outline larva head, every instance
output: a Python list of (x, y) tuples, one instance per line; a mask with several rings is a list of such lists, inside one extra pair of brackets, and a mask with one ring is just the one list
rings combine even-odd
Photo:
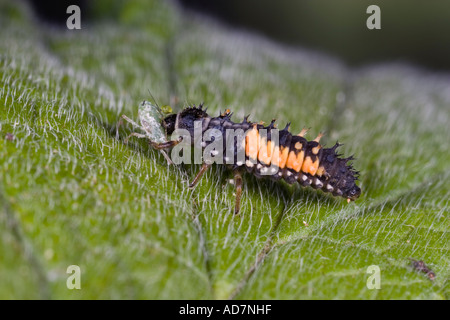
[(183, 129), (187, 130), (191, 133), (192, 137), (194, 133), (194, 126), (196, 121), (202, 121), (203, 119), (208, 117), (208, 114), (203, 110), (201, 105), (198, 107), (192, 107), (184, 109), (180, 113), (167, 116), (162, 122), (162, 124), (166, 130), (166, 133), (169, 135), (173, 133), (177, 129)]
[(328, 178), (324, 183), (326, 190), (333, 193), (333, 195), (346, 198), (349, 202), (357, 199), (361, 193), (361, 189), (355, 184), (358, 179), (358, 172), (354, 170), (353, 166), (347, 163), (355, 158), (351, 157), (345, 159), (339, 158), (339, 155), (335, 151), (339, 144), (337, 143), (334, 147), (325, 149), (323, 149), (321, 165), (323, 165)]

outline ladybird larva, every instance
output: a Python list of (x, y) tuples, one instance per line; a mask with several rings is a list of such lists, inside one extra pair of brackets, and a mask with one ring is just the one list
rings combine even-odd
[[(201, 147), (204, 151), (201, 169), (189, 186), (193, 189), (214, 161), (206, 161), (207, 156), (221, 157), (219, 162), (227, 165), (233, 170), (236, 189), (236, 195), (235, 214), (239, 213), (242, 188), (242, 172), (246, 171), (258, 177), (268, 177), (274, 180), (284, 179), (289, 184), (298, 183), (302, 186), (321, 190), (336, 196), (345, 198), (348, 202), (356, 200), (361, 195), (361, 190), (356, 184), (359, 173), (349, 163), (354, 157), (342, 158), (336, 153), (339, 143), (330, 148), (324, 148), (320, 143), (321, 133), (312, 142), (303, 137), (308, 129), (304, 129), (297, 135), (292, 135), (289, 130), (289, 122), (283, 130), (276, 129), (274, 119), (267, 127), (262, 124), (248, 121), (248, 115), (241, 123), (236, 123), (231, 120), (232, 113), (228, 109), (216, 117), (211, 117), (201, 105), (198, 107), (194, 106), (183, 109), (180, 113), (166, 115), (160, 122), (167, 138), (177, 131), (184, 130), (192, 145), (199, 139), (195, 134), (201, 133)], [(172, 148), (179, 144), (183, 139), (167, 140), (161, 143), (149, 141), (154, 148), (161, 150)], [(207, 140), (202, 138), (210, 130), (215, 130), (222, 135), (218, 148), (209, 151), (208, 147), (215, 142), (217, 147), (218, 140)], [(228, 130), (244, 132), (244, 134), (232, 136), (232, 141), (228, 134)], [(232, 146), (231, 155), (228, 151), (228, 145)]]

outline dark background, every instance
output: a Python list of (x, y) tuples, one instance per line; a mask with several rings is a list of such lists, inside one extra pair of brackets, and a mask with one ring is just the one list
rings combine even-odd
[[(183, 7), (210, 15), (235, 28), (262, 34), (278, 42), (324, 52), (338, 57), (351, 66), (358, 66), (364, 64), (391, 61), (399, 61), (416, 64), (434, 70), (450, 70), (450, 1), (444, 0), (338, 0), (179, 0)], [(39, 16), (46, 21), (64, 27), (67, 18), (66, 9), (70, 4), (79, 4), (84, 19), (95, 20), (89, 9), (89, 0), (62, 0), (56, 1), (30, 0)], [(366, 12), (367, 7), (374, 4), (381, 8), (381, 30), (369, 30), (366, 26), (366, 21), (369, 16)]]

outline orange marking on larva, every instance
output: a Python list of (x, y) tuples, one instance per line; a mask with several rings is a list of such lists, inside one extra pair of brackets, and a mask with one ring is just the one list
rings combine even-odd
[(270, 165), (272, 156), (273, 148), (271, 141), (267, 141), (265, 137), (264, 138), (260, 138), (260, 148), (258, 154), (258, 160), (262, 163), (268, 165)]
[(324, 175), (323, 174), (325, 173), (325, 168), (322, 166), (320, 166), (317, 171), (316, 174), (316, 175), (320, 177)]
[(319, 142), (322, 137), (323, 137), (323, 133), (320, 132), (318, 135), (313, 141)]
[[(281, 146), (279, 150), (278, 161), (279, 162), (275, 164), (281, 169), (283, 169), (285, 166), (288, 158), (289, 152), (289, 148), (287, 147)], [(274, 154), (275, 156), (275, 151)], [(276, 148), (278, 148), (277, 146)]]
[(272, 156), (271, 159), (271, 164), (279, 167), (281, 155), (279, 146), (275, 146), (273, 150)]
[(301, 172), (300, 171), (302, 167), (302, 164), (304, 156), (304, 152), (302, 151), (296, 155), (297, 154), (293, 151), (292, 150), (289, 154), (286, 164), (288, 168), (292, 169), (297, 172)]
[(305, 159), (302, 166), (302, 172), (311, 174), (313, 176), (315, 175), (318, 169), (319, 165), (319, 159), (315, 159), (317, 160), (313, 162), (311, 158), (309, 156), (305, 158)]
[(289, 154), (286, 164), (286, 167), (290, 169), (293, 169), (293, 166), (296, 159), (295, 153), (294, 151), (290, 151)]
[(319, 146), (312, 148), (312, 153), (316, 155), (317, 155), (320, 149), (321, 149), (321, 145), (317, 145)]
[(297, 171), (300, 171), (304, 160), (304, 151), (302, 151), (297, 154), (297, 159), (296, 159), (298, 164), (299, 170)]
[(246, 143), (245, 148), (246, 156), (255, 160), (258, 158), (259, 144), (259, 134), (256, 123), (253, 127), (253, 129), (248, 131), (245, 138)]
[(308, 132), (310, 128), (303, 128), (299, 134), (297, 135), (303, 137), (304, 137), (304, 135)]
[(312, 160), (308, 155), (308, 158), (307, 156), (305, 160), (304, 158), (304, 161), (302, 165), (302, 172), (307, 173), (309, 173), (309, 169), (312, 164)]

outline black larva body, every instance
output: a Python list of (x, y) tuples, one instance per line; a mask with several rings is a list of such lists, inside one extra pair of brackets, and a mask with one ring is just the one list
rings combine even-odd
[[(361, 190), (356, 184), (358, 174), (348, 162), (354, 157), (342, 158), (335, 151), (340, 144), (336, 143), (332, 148), (324, 148), (319, 144), (320, 136), (314, 141), (309, 141), (302, 136), (303, 131), (300, 135), (292, 135), (288, 130), (289, 124), (283, 130), (279, 130), (279, 148), (278, 153), (281, 159), (287, 154), (286, 161), (278, 160), (277, 165), (273, 166), (273, 163), (261, 161), (261, 157), (258, 157), (257, 162), (253, 164), (249, 163), (250, 154), (246, 152), (245, 161), (237, 161), (236, 155), (232, 162), (232, 168), (236, 171), (245, 167), (247, 171), (259, 177), (269, 177), (275, 180), (283, 179), (290, 184), (297, 182), (304, 186), (308, 186), (331, 193), (335, 196), (340, 196), (352, 201), (359, 197)], [(194, 106), (183, 110), (177, 114), (168, 115), (162, 122), (168, 137), (177, 129), (183, 129), (188, 130), (192, 137), (191, 141), (194, 141), (194, 121), (201, 121), (203, 133), (209, 129), (216, 129), (222, 132), (224, 139), (224, 149), (226, 144), (226, 129), (241, 129), (246, 132), (263, 129), (267, 129), (267, 139), (263, 143), (270, 143), (270, 130), (274, 128), (274, 120), (269, 126), (248, 122), (247, 117), (240, 123), (234, 123), (231, 119), (231, 114), (228, 110), (217, 117), (210, 117), (202, 107)], [(235, 140), (236, 150), (243, 142)], [(223, 163), (230, 163), (230, 159), (224, 159)], [(202, 148), (206, 147), (208, 143), (203, 142)], [(271, 170), (268, 175), (266, 170)], [(255, 133), (257, 139), (259, 134)]]

